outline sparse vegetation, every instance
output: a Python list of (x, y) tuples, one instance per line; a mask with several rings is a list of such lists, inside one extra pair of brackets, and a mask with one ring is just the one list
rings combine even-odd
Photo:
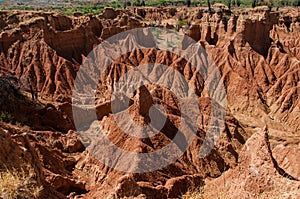
[(19, 171), (15, 169), (11, 170), (7, 170), (0, 172), (0, 198), (38, 198), (38, 197), (43, 189), (43, 187), (38, 185), (37, 181), (35, 180), (36, 176), (34, 169), (30, 166), (25, 166), (27, 167), (23, 168)]
[(227, 190), (226, 189), (217, 193), (217, 195), (211, 195), (204, 193), (202, 188), (201, 187), (196, 189), (187, 191), (181, 198), (184, 199), (229, 199), (231, 198)]
[(10, 113), (5, 111), (1, 111), (0, 114), (0, 122), (12, 123), (14, 119), (13, 115)]
[(190, 190), (182, 196), (182, 199), (203, 199), (203, 192), (201, 188), (199, 188), (195, 190)]
[(1, 93), (0, 98), (0, 122), (15, 124), (19, 123), (17, 124), (21, 127), (31, 121), (28, 120), (28, 115), (23, 113), (20, 113), (20, 108), (21, 106), (28, 107), (28, 106), (33, 107), (33, 108), (37, 106), (37, 103), (34, 103), (29, 100), (26, 96), (22, 94), (20, 90), (21, 86), (24, 86), (15, 76), (11, 75), (3, 75), (1, 76), (0, 77), (0, 89)]
[[(84, 2), (78, 3), (74, 5), (59, 6), (51, 5), (42, 7), (34, 6), (29, 6), (21, 5), (4, 7), (0, 8), (1, 9), (5, 9), (14, 10), (18, 9), (19, 10), (37, 10), (54, 11), (59, 12), (63, 14), (69, 15), (73, 15), (75, 13), (81, 13), (85, 15), (92, 14), (94, 15), (102, 13), (105, 7), (121, 8), (122, 4), (118, 1), (111, 1), (109, 2), (98, 3), (94, 3), (88, 2), (90, 3)], [(131, 5), (129, 0), (129, 5)]]
[[(73, 7), (53, 7), (49, 8), (49, 10), (56, 11), (60, 12), (67, 15), (72, 15), (75, 13), (82, 13), (83, 15), (92, 14), (94, 15), (99, 14), (103, 12), (104, 7), (106, 7), (105, 5), (93, 4), (87, 4), (85, 5), (80, 5)], [(110, 4), (112, 5), (108, 7), (111, 7), (117, 8), (121, 7), (120, 4)]]
[(188, 21), (185, 19), (181, 19), (183, 18), (179, 16), (176, 24), (176, 29), (179, 30), (185, 26), (188, 25)]
[(105, 7), (120, 8), (125, 8), (129, 6), (150, 6), (154, 7), (163, 6), (183, 6), (185, 5), (189, 7), (194, 6), (194, 7), (201, 6), (207, 6), (211, 12), (211, 6), (216, 3), (221, 3), (228, 6), (229, 8), (234, 7), (254, 7), (263, 5), (267, 5), (270, 9), (272, 7), (295, 6), (300, 6), (300, 0), (196, 0), (192, 1), (188, 0), (150, 0), (146, 1), (142, 0), (129, 0), (119, 1), (113, 0), (115, 1), (99, 2), (95, 3), (89, 2), (78, 2), (73, 5), (68, 5), (62, 6), (54, 5), (41, 7), (21, 4), (10, 6), (8, 4), (2, 3), (3, 7), (0, 8), (0, 10), (2, 9), (17, 10), (15, 9), (24, 10), (41, 10), (54, 11), (62, 13), (68, 15), (72, 15), (75, 13), (80, 13), (84, 15), (88, 15), (90, 14), (94, 15), (102, 13)]

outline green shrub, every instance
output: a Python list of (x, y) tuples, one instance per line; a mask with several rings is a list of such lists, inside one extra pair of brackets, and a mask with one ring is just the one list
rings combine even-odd
[(14, 118), (13, 115), (5, 111), (1, 111), (0, 114), (0, 122), (12, 123)]
[(176, 26), (177, 25), (181, 27), (184, 26), (188, 24), (188, 21), (185, 19), (178, 19)]

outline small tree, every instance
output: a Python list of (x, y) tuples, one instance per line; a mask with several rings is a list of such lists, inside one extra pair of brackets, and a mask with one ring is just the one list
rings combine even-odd
[(252, 8), (255, 8), (257, 3), (256, 0), (252, 0)]
[(129, 0), (125, 0), (123, 6), (125, 9), (127, 6), (131, 6), (131, 2)]
[(300, 0), (294, 0), (293, 5), (294, 6), (300, 6)]
[(227, 5), (230, 11), (231, 7), (231, 0), (227, 0)]
[(211, 7), (210, 0), (207, 0), (207, 1), (209, 12), (211, 12)]
[(188, 8), (189, 7), (191, 6), (191, 0), (186, 0), (186, 4)]

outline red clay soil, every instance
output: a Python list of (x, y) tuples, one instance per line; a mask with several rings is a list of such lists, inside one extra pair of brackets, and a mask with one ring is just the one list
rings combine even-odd
[[(28, 79), (34, 90), (38, 90), (39, 102), (33, 102), (27, 97), (19, 98), (0, 85), (1, 91), (0, 105), (1, 111), (12, 112), (16, 125), (0, 122), (0, 170), (7, 168), (19, 168), (29, 163), (34, 168), (38, 185), (45, 187), (39, 198), (178, 198), (189, 190), (204, 186), (204, 196), (216, 198), (223, 194), (230, 198), (268, 198), (278, 196), (286, 198), (300, 198), (299, 148), (300, 144), (300, 33), (299, 10), (291, 8), (274, 12), (261, 7), (254, 9), (234, 10), (232, 13), (214, 10), (213, 14), (202, 8), (131, 8), (124, 10), (105, 9), (103, 14), (95, 16), (67, 16), (50, 12), (20, 11), (0, 11), (0, 68), (1, 78), (14, 77), (21, 82)], [(180, 125), (180, 108), (177, 100), (169, 90), (158, 86), (150, 85), (140, 88), (130, 102), (129, 112), (137, 124), (147, 123), (147, 113), (152, 103), (160, 104), (164, 107), (168, 120), (164, 127), (156, 135), (149, 138), (139, 138), (125, 134), (115, 121), (111, 108), (111, 93), (106, 88), (112, 87), (125, 73), (141, 64), (150, 62), (169, 66), (180, 72), (194, 89), (202, 118), (198, 123), (195, 138), (184, 154), (175, 162), (159, 170), (147, 173), (127, 173), (115, 170), (100, 162), (90, 151), (85, 149), (86, 140), (79, 138), (75, 131), (71, 101), (74, 80), (82, 62), (90, 52), (94, 48), (104, 40), (122, 31), (156, 24), (168, 28), (175, 28), (179, 15), (190, 23), (183, 32), (201, 44), (212, 58), (220, 72), (227, 94), (227, 107), (222, 107), (211, 100), (205, 85), (205, 81), (198, 72), (192, 69), (187, 61), (171, 53), (158, 49), (146, 49), (133, 51), (120, 57), (111, 64), (99, 83), (96, 98), (96, 109), (98, 120), (92, 124), (100, 124), (112, 143), (125, 150), (141, 153), (153, 152), (168, 144), (175, 135)], [(211, 152), (205, 158), (199, 158), (199, 152), (210, 123), (212, 106), (216, 110), (226, 110), (225, 125), (220, 137)], [(86, 114), (74, 119), (80, 121), (93, 120)], [(22, 85), (21, 90), (23, 95), (29, 92), (28, 86)], [(133, 163), (133, 167), (139, 168), (143, 163), (138, 160)], [(93, 134), (93, 125), (89, 128), (88, 133)], [(17, 106), (11, 106), (10, 100), (16, 102)], [(105, 147), (98, 146), (97, 150), (105, 150)], [(21, 117), (27, 117), (26, 122)]]

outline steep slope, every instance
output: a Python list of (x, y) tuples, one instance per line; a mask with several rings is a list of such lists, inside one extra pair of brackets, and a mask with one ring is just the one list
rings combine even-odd
[(228, 197), (226, 196), (244, 198), (272, 198), (276, 197), (293, 198), (297, 198), (300, 196), (299, 185), (299, 181), (280, 167), (273, 156), (270, 148), (267, 129), (263, 131), (256, 132), (245, 144), (240, 155), (239, 166), (234, 169), (224, 173), (221, 177), (215, 180), (207, 180), (204, 193), (211, 197)]

